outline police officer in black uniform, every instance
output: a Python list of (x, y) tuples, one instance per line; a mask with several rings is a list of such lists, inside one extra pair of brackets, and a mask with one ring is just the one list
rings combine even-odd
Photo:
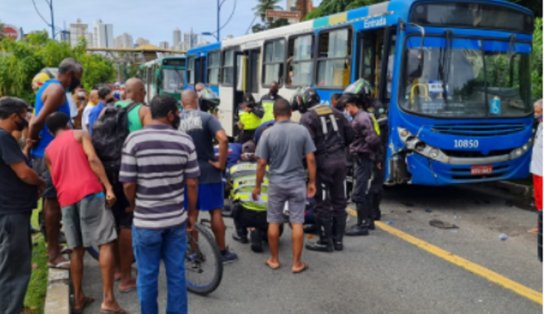
[(320, 240), (314, 243), (307, 243), (306, 248), (313, 251), (330, 252), (343, 249), (343, 239), (346, 223), (346, 208), (347, 202), (345, 190), (345, 184), (347, 164), (346, 155), (346, 146), (351, 143), (353, 137), (350, 124), (341, 112), (324, 104), (320, 104), (320, 97), (312, 88), (307, 88), (297, 98), (299, 103), (295, 105), (303, 115), (299, 122), (308, 129), (316, 147), (315, 153), (317, 169), (317, 190), (315, 198), (315, 209), (316, 221), (320, 229)]

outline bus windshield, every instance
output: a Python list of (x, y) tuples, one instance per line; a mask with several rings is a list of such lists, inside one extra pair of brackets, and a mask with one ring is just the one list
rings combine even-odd
[(405, 110), (420, 114), (438, 117), (472, 118), (487, 117), (521, 117), (529, 115), (532, 111), (530, 103), (530, 74), (529, 63), (530, 45), (522, 43), (474, 39), (426, 38), (423, 43), (420, 37), (411, 37), (407, 40), (402, 73), (399, 103)]
[(184, 86), (184, 82), (185, 72), (184, 70), (176, 69), (162, 69), (162, 88), (165, 92), (172, 93), (179, 93), (183, 90)]

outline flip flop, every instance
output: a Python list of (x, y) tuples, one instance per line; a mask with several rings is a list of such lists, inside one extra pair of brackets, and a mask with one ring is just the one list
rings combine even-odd
[(303, 265), (304, 266), (300, 269), (296, 271), (292, 270), (292, 273), (297, 274), (301, 273), (307, 270), (309, 267), (306, 263), (302, 263)]
[(281, 267), (280, 263), (277, 267), (276, 265), (275, 267), (269, 264), (269, 260), (266, 260), (265, 263), (265, 265), (269, 268), (273, 270), (276, 270), (280, 268)]
[(60, 269), (69, 270), (70, 268), (70, 261), (65, 261), (55, 264), (51, 262), (48, 262), (48, 266), (49, 268)]
[(127, 287), (129, 288), (121, 289), (119, 286), (118, 291), (121, 293), (128, 293), (136, 290), (136, 286), (131, 286), (133, 287)]
[(83, 301), (83, 303), (80, 309), (79, 310), (74, 308), (71, 312), (73, 314), (78, 314), (82, 313), (85, 308), (89, 305), (93, 303), (95, 300), (94, 298), (86, 296)]
[(116, 309), (105, 309), (101, 308), (100, 313), (109, 314), (126, 314), (127, 312), (123, 309), (120, 307)]

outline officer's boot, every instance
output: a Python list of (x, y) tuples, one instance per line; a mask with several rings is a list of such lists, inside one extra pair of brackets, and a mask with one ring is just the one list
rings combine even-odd
[(369, 219), (368, 211), (365, 207), (366, 204), (358, 203), (356, 204), (357, 208), (357, 224), (350, 227), (345, 233), (345, 235), (350, 236), (365, 236), (369, 234), (369, 223), (368, 225)]
[(333, 242), (332, 237), (332, 219), (319, 219), (317, 220), (321, 230), (320, 236), (320, 240), (315, 242), (307, 243), (306, 246), (307, 249), (312, 251), (327, 252), (333, 252), (334, 250)]
[(334, 218), (333, 230), (333, 234), (334, 250), (339, 251), (343, 250), (343, 236), (345, 232), (347, 214), (344, 212), (340, 213), (335, 213)]
[(367, 206), (369, 210), (369, 214), (368, 215), (369, 219), (364, 221), (363, 223), (367, 225), (369, 230), (375, 230), (374, 217), (374, 193), (370, 193), (372, 194), (367, 195)]
[(373, 193), (372, 196), (372, 218), (377, 221), (381, 220), (381, 211), (380, 206), (381, 198), (381, 193)]

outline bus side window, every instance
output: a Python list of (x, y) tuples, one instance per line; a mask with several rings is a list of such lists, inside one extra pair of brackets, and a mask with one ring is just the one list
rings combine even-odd
[(287, 61), (287, 69), (288, 73), (287, 78), (287, 86), (291, 87), (308, 86), (312, 85), (313, 69), (313, 35), (310, 34), (289, 38), (289, 53)]
[(352, 43), (351, 33), (351, 29), (344, 28), (336, 30), (324, 32), (319, 35), (318, 45), (317, 78), (317, 85), (321, 87), (330, 88), (343, 88), (349, 84), (349, 79), (351, 71), (351, 66), (350, 59)]
[(219, 84), (220, 74), (221, 65), (220, 52), (216, 51), (217, 52), (212, 52), (208, 54), (207, 73), (207, 82), (210, 86), (211, 85), (215, 86)]
[(265, 43), (264, 48), (263, 65), (262, 82), (264, 86), (269, 86), (272, 82), (277, 81), (281, 85), (284, 74), (285, 48), (285, 39), (279, 39), (271, 41)]
[(232, 49), (224, 52), (223, 53), (223, 57), (222, 78), (222, 82), (223, 84), (228, 86), (232, 86), (234, 79), (234, 50)]

